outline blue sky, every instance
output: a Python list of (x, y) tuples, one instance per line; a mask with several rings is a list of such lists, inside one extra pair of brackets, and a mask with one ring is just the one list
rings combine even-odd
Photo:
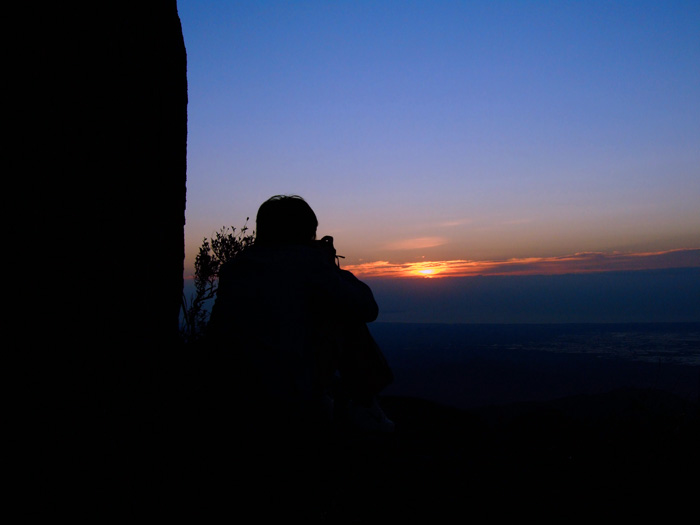
[[(397, 265), (426, 261), (499, 261), (562, 258), (583, 252), (636, 254), (700, 248), (700, 43), (700, 2), (590, 1), (372, 1), (217, 1), (177, 0), (188, 56), (188, 190), (186, 218), (186, 273), (190, 272), (198, 245), (222, 226), (241, 226), (267, 197), (285, 192), (304, 196), (319, 216), (319, 234), (332, 234), (348, 268), (380, 262)], [(697, 251), (689, 265), (700, 266)]]

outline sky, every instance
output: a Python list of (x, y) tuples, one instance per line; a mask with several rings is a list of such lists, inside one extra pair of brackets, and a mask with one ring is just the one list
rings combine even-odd
[(185, 275), (191, 275), (198, 246), (223, 226), (253, 226), (258, 205), (274, 194), (298, 194), (306, 199), (319, 217), (319, 236), (332, 235), (343, 266), (363, 278), (557, 274), (700, 266), (700, 1), (295, 1), (177, 0), (188, 57), (188, 155)]

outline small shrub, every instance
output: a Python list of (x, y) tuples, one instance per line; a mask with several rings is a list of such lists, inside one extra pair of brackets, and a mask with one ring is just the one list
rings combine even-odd
[(223, 227), (210, 239), (204, 238), (195, 261), (195, 273), (194, 277), (195, 291), (188, 299), (183, 291), (181, 310), (182, 314), (180, 333), (184, 341), (188, 343), (195, 342), (201, 339), (205, 332), (210, 313), (205, 307), (205, 303), (215, 298), (218, 287), (218, 279), (221, 266), (228, 261), (233, 260), (241, 251), (254, 244), (254, 233), (248, 234), (247, 220), (243, 227), (238, 230), (234, 227)]

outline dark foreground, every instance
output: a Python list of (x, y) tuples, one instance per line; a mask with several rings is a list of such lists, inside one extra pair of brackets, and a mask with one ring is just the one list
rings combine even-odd
[[(235, 401), (206, 386), (203, 370), (189, 363), (168, 379), (157, 392), (142, 387), (140, 397), (95, 414), (89, 403), (54, 414), (54, 427), (45, 429), (52, 440), (39, 439), (25, 460), (24, 479), (29, 477), (30, 497), (22, 511), (28, 522), (46, 516), (56, 521), (106, 523), (181, 520), (198, 524), (234, 520), (249, 523), (300, 519), (307, 523), (446, 523), (457, 522), (498, 523), (531, 520), (566, 523), (596, 520), (606, 522), (656, 517), (675, 523), (695, 523), (700, 482), (700, 417), (697, 400), (661, 389), (620, 384), (603, 392), (570, 395), (461, 408), (411, 395), (387, 395), (381, 400), (386, 412), (397, 424), (393, 434), (374, 435), (327, 429), (310, 432), (295, 442), (291, 428), (270, 421), (273, 431), (257, 432)], [(480, 376), (484, 386), (502, 376), (504, 363), (481, 362)], [(618, 361), (613, 376), (628, 377), (624, 364)], [(542, 377), (554, 376), (562, 363), (541, 371)], [(700, 369), (690, 366), (687, 378), (699, 377)], [(59, 427), (62, 435), (50, 434)]]

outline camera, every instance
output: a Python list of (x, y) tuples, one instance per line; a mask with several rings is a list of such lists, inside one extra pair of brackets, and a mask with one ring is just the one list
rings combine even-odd
[(321, 240), (316, 240), (317, 245), (326, 248), (334, 249), (333, 242), (333, 237), (329, 236), (325, 236), (320, 239)]
[(320, 239), (314, 241), (314, 245), (321, 249), (325, 255), (326, 253), (330, 259), (334, 262), (336, 261), (336, 251), (333, 245), (333, 237), (329, 236), (325, 236)]

